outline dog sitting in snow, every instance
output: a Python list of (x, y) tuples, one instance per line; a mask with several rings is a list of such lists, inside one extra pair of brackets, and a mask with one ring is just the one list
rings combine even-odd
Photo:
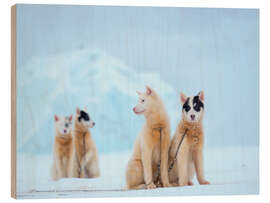
[(165, 187), (170, 186), (168, 178), (168, 152), (170, 141), (170, 126), (168, 116), (162, 101), (158, 94), (150, 87), (146, 87), (146, 92), (144, 93), (137, 92), (139, 98), (139, 102), (133, 110), (137, 115), (142, 114), (145, 118), (145, 123), (141, 131), (136, 140), (134, 148), (133, 154), (128, 164), (126, 171), (126, 183), (128, 189), (151, 189), (156, 188), (158, 180), (159, 173), (158, 166), (160, 162), (160, 170), (161, 184)]
[(68, 117), (60, 117), (56, 115), (54, 117), (55, 121), (55, 125), (56, 135), (54, 141), (54, 150), (53, 159), (52, 176), (53, 180), (57, 180), (61, 178), (68, 177), (70, 176), (70, 172), (69, 170), (71, 166), (72, 162), (73, 147), (72, 138), (72, 115)]
[[(202, 90), (199, 94), (193, 97), (187, 97), (181, 92), (180, 98), (182, 105), (182, 119), (178, 125), (174, 136), (171, 142), (169, 156), (169, 162), (170, 164), (176, 155), (176, 161), (172, 169), (169, 173), (169, 178), (171, 183), (181, 186), (189, 185), (193, 185), (192, 179), (196, 170), (197, 179), (200, 184), (209, 184), (209, 182), (205, 179), (204, 175), (203, 162), (203, 148), (204, 140), (203, 127), (204, 105), (204, 93)], [(183, 143), (180, 146), (181, 138)], [(177, 152), (179, 146), (179, 150), (177, 154)], [(184, 137), (182, 140), (183, 135)]]
[(92, 178), (99, 177), (100, 175), (98, 156), (96, 146), (90, 132), (89, 128), (90, 128), (94, 127), (95, 123), (90, 119), (89, 114), (85, 111), (87, 110), (80, 110), (78, 107), (76, 110), (76, 115), (74, 129), (74, 143), (75, 151), (72, 170), (72, 175), (73, 177), (84, 178)]

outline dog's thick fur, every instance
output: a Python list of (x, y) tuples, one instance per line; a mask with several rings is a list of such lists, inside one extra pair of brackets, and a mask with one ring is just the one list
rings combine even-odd
[[(203, 123), (202, 125), (203, 117), (203, 107), (200, 118), (197, 122), (190, 122), (187, 118), (186, 120), (183, 112), (182, 115), (182, 119), (178, 125), (174, 136), (171, 142), (169, 156), (169, 163), (171, 163), (175, 156), (181, 139), (187, 129), (186, 135), (184, 138), (177, 155), (177, 159), (172, 169), (169, 174), (170, 181), (173, 185), (184, 186), (189, 185), (193, 185), (192, 179), (196, 170), (197, 179), (200, 184), (210, 184), (204, 177), (203, 164), (203, 148), (204, 142)], [(181, 97), (182, 104), (188, 99), (182, 93), (182, 99)], [(203, 102), (204, 99), (203, 92), (200, 92), (200, 98)]]
[(62, 134), (60, 131), (56, 130), (56, 135), (54, 141), (54, 147), (52, 172), (52, 176), (53, 180), (58, 180), (62, 178), (65, 178), (70, 176), (70, 168), (72, 164), (73, 146), (72, 131), (70, 131), (66, 134)]
[[(140, 133), (137, 138), (135, 142), (134, 149), (132, 156), (128, 164), (126, 171), (126, 183), (128, 189), (149, 189), (156, 188), (157, 168), (159, 162), (161, 159), (161, 167), (160, 171), (161, 181), (164, 188), (170, 186), (168, 178), (168, 152), (170, 141), (170, 125), (168, 117), (165, 108), (161, 99), (155, 91), (148, 87), (146, 93), (141, 93), (137, 92), (139, 95), (139, 103), (134, 109), (135, 114), (144, 114), (146, 120)], [(161, 150), (160, 147), (160, 128), (162, 129), (161, 138)], [(160, 155), (160, 149), (161, 151), (161, 158)]]
[(97, 151), (96, 146), (92, 138), (91, 133), (88, 126), (83, 125), (78, 119), (80, 112), (79, 108), (77, 111), (74, 128), (74, 144), (75, 150), (72, 169), (72, 173), (71, 171), (73, 177), (82, 178), (95, 178), (100, 176), (99, 164)]

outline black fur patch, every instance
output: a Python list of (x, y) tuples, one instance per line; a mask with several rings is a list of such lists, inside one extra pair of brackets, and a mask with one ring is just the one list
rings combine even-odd
[(195, 111), (199, 112), (201, 109), (202, 108), (204, 108), (204, 105), (201, 100), (200, 100), (198, 95), (194, 97), (193, 100), (193, 107)]
[(86, 121), (89, 121), (90, 120), (89, 115), (85, 112), (81, 110), (80, 112), (80, 116), (78, 118), (79, 123), (81, 120), (82, 119)]
[(189, 104), (189, 99), (191, 98), (187, 98), (187, 99), (183, 106), (182, 110), (185, 110), (187, 113), (191, 108)]

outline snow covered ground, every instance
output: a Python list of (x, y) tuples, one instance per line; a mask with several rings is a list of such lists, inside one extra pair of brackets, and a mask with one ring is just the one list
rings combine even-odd
[(166, 188), (160, 188), (152, 190), (125, 190), (125, 168), (131, 152), (123, 152), (100, 154), (100, 159), (101, 177), (94, 179), (64, 179), (55, 182), (50, 179), (50, 172), (52, 157), (48, 155), (37, 155), (33, 156), (24, 154), (18, 155), (17, 160), (17, 192), (18, 198), (50, 198), (54, 197), (58, 198), (71, 197), (119, 197), (142, 196), (170, 196), (193, 195), (219, 195), (254, 194), (258, 194), (259, 190), (259, 170), (258, 147), (231, 147), (227, 148), (210, 148), (205, 150), (205, 173), (206, 177), (212, 184), (200, 186), (195, 180), (195, 185), (193, 186)]

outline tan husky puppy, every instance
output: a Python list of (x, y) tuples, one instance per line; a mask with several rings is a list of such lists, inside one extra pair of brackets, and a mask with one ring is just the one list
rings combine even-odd
[(54, 152), (53, 156), (54, 156), (53, 160), (52, 175), (53, 180), (57, 180), (61, 178), (68, 177), (69, 175), (69, 170), (72, 163), (73, 146), (72, 141), (72, 115), (68, 117), (60, 117), (56, 115), (55, 114), (54, 120), (55, 118), (55, 124), (56, 134), (54, 142)]
[[(172, 169), (169, 174), (171, 184), (172, 183), (181, 186), (189, 185), (193, 185), (192, 179), (193, 179), (195, 171), (196, 171), (198, 182), (201, 184), (210, 184), (204, 177), (203, 164), (203, 148), (204, 140), (203, 127), (204, 103), (204, 93), (202, 90), (199, 94), (193, 97), (186, 97), (182, 92), (180, 96), (182, 105), (182, 119), (178, 125), (174, 136), (171, 143), (169, 155), (169, 164), (173, 159), (177, 155), (177, 159)], [(178, 154), (177, 149), (185, 132), (186, 134), (179, 149)]]
[(74, 164), (72, 168), (72, 173), (74, 177), (83, 178), (94, 178), (100, 176), (99, 164), (97, 151), (96, 146), (93, 139), (92, 138), (91, 133), (89, 129), (90, 128), (94, 127), (95, 123), (90, 119), (89, 114), (85, 111), (87, 110), (80, 110), (78, 107), (76, 110), (76, 114), (74, 130), (74, 141), (75, 151), (73, 164)]
[(168, 179), (168, 151), (170, 140), (170, 126), (168, 116), (162, 101), (158, 94), (154, 90), (149, 87), (146, 87), (146, 93), (137, 92), (139, 96), (139, 102), (133, 110), (136, 114), (140, 114), (144, 115), (146, 121), (141, 131), (136, 140), (133, 153), (126, 170), (126, 183), (128, 189), (142, 189), (146, 188), (149, 189), (156, 188), (158, 172), (158, 165), (161, 160), (160, 171), (161, 181), (164, 188), (170, 186)]

